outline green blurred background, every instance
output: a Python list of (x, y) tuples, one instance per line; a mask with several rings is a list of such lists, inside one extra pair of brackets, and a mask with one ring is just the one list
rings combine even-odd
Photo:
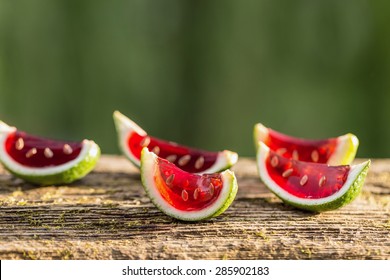
[(358, 157), (390, 157), (390, 1), (340, 0), (317, 1), (235, 0), (206, 1), (160, 0), (0, 0), (0, 119), (34, 134), (61, 139), (94, 139), (102, 148), (104, 153), (119, 153), (111, 112), (117, 109), (128, 115), (152, 135), (190, 145), (212, 150), (227, 149), (235, 150), (243, 156), (253, 156), (252, 130), (255, 123), (259, 122), (290, 135), (311, 138), (323, 138), (354, 132), (361, 141)]

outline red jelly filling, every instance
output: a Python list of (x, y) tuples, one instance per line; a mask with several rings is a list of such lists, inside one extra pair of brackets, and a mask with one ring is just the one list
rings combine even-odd
[(327, 197), (339, 191), (342, 187), (347, 179), (350, 170), (350, 166), (329, 166), (325, 164), (319, 164), (306, 162), (302, 162), (285, 158), (286, 157), (279, 156), (276, 152), (270, 151), (266, 161), (266, 166), (268, 174), (275, 182), (279, 186), (294, 196), (302, 198), (312, 198), (314, 199)]
[(154, 175), (154, 179), (160, 193), (165, 200), (176, 209), (188, 211), (202, 209), (212, 204), (218, 197), (222, 189), (223, 185), (222, 179), (220, 174), (206, 174), (202, 175), (190, 174), (181, 170), (171, 163), (166, 160), (158, 158), (158, 163), (159, 169)]
[(68, 162), (78, 157), (82, 148), (82, 143), (74, 142), (68, 142), (46, 139), (30, 135), (24, 132), (16, 131), (8, 136), (5, 143), (5, 147), (10, 157), (14, 159), (17, 162), (25, 166), (32, 167), (48, 167), (57, 166)]
[(148, 147), (148, 149), (156, 154), (160, 157), (168, 160), (187, 172), (196, 173), (206, 170), (214, 164), (219, 153), (205, 151), (182, 146), (172, 142), (162, 140), (148, 136), (142, 136), (134, 132), (128, 137), (128, 145), (132, 154), (137, 158), (140, 159), (141, 151), (143, 147)]
[(310, 140), (294, 138), (283, 134), (273, 130), (269, 128), (269, 135), (267, 140), (265, 144), (272, 150), (285, 157), (307, 162), (326, 163), (334, 152), (337, 145), (337, 138), (332, 138), (324, 140)]

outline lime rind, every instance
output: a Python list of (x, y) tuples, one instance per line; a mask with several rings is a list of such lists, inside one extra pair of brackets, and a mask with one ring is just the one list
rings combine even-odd
[(338, 137), (337, 140), (338, 144), (334, 153), (332, 154), (327, 163), (330, 165), (348, 165), (352, 163), (355, 158), (358, 149), (359, 143), (359, 142), (358, 138), (354, 135), (350, 133), (346, 134)]
[[(113, 115), (114, 121), (118, 136), (118, 144), (121, 151), (136, 167), (140, 168), (140, 160), (133, 155), (130, 150), (127, 144), (130, 135), (134, 132), (142, 136), (146, 136), (147, 134), (144, 130), (133, 121), (118, 111), (115, 111)], [(205, 170), (196, 174), (212, 173), (219, 172), (227, 169), (237, 163), (238, 159), (238, 154), (229, 150), (219, 151), (215, 163), (206, 170)]]
[(369, 160), (351, 167), (348, 177), (342, 188), (337, 192), (330, 196), (318, 199), (314, 199), (300, 198), (292, 195), (277, 185), (268, 174), (266, 166), (266, 161), (269, 152), (269, 148), (264, 143), (260, 142), (257, 154), (257, 166), (260, 177), (269, 190), (273, 192), (277, 196), (287, 204), (289, 204), (298, 208), (315, 212), (320, 212), (338, 209), (354, 200), (360, 192), (364, 183), (370, 164)]
[(0, 161), (6, 169), (17, 177), (24, 179), (24, 180), (32, 183), (45, 185), (56, 184), (70, 183), (83, 177), (89, 173), (95, 166), (100, 156), (100, 148), (94, 141), (88, 140), (83, 140), (82, 144), (82, 148), (78, 157), (68, 162), (58, 166), (48, 167), (38, 167), (40, 168), (29, 167), (22, 165), (9, 156), (9, 155), (5, 149), (5, 142), (9, 134), (10, 133), (16, 130), (16, 128), (8, 126), (4, 122), (0, 122)]
[(146, 193), (156, 207), (164, 213), (179, 220), (188, 221), (199, 221), (215, 217), (223, 213), (232, 203), (237, 193), (238, 187), (236, 178), (233, 172), (229, 170), (227, 170), (221, 173), (223, 184), (223, 186), (219, 196), (213, 204), (200, 210), (194, 211), (185, 211), (177, 209), (172, 206), (163, 198), (155, 184), (154, 177), (159, 175), (157, 160), (157, 156), (153, 153), (149, 152), (147, 148), (143, 148), (141, 155), (141, 180)]
[(226, 170), (222, 175), (224, 182), (230, 182), (230, 187), (229, 185), (230, 191), (229, 195), (225, 202), (221, 207), (221, 208), (216, 211), (211, 217), (216, 217), (220, 215), (226, 211), (230, 206), (234, 200), (236, 196), (238, 190), (238, 186), (237, 181), (233, 172), (229, 170)]

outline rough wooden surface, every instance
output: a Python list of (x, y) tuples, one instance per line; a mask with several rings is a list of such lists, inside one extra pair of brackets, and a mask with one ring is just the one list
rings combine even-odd
[(238, 178), (239, 192), (233, 205), (221, 216), (205, 222), (193, 223), (177, 221), (159, 212), (146, 197), (140, 182), (139, 172), (122, 157), (103, 156), (96, 170), (84, 179), (68, 186), (33, 186), (13, 177), (0, 168), (0, 259), (390, 259), (390, 160), (374, 160), (362, 194), (351, 204), (337, 211), (318, 214), (313, 214), (294, 209), (285, 205), (265, 188), (258, 178), (254, 160), (241, 159), (234, 169)]

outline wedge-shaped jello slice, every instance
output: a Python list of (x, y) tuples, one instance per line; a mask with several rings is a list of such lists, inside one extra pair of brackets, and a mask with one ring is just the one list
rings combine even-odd
[(260, 177), (267, 187), (276, 195), (286, 203), (302, 209), (318, 212), (337, 209), (349, 203), (356, 198), (361, 190), (370, 165), (370, 160), (357, 165), (351, 166), (347, 165), (335, 166), (331, 166), (324, 164), (304, 162), (286, 158), (269, 149), (264, 143), (259, 142), (257, 154), (257, 165)]
[(228, 170), (221, 173), (207, 174), (200, 175), (186, 172), (182, 170), (175, 165), (151, 152), (146, 147), (142, 149), (141, 162), (141, 176), (144, 189), (154, 205), (166, 214), (180, 220), (197, 221), (215, 217), (223, 213), (232, 203), (236, 195), (238, 188), (236, 179), (234, 173)]
[(70, 142), (53, 140), (35, 136), (23, 132), (0, 121), (0, 160), (4, 167), (16, 176), (33, 183), (46, 185), (51, 184), (57, 184), (70, 183), (85, 176), (94, 168), (100, 155), (100, 148), (96, 143), (90, 140), (84, 140), (80, 142)]

